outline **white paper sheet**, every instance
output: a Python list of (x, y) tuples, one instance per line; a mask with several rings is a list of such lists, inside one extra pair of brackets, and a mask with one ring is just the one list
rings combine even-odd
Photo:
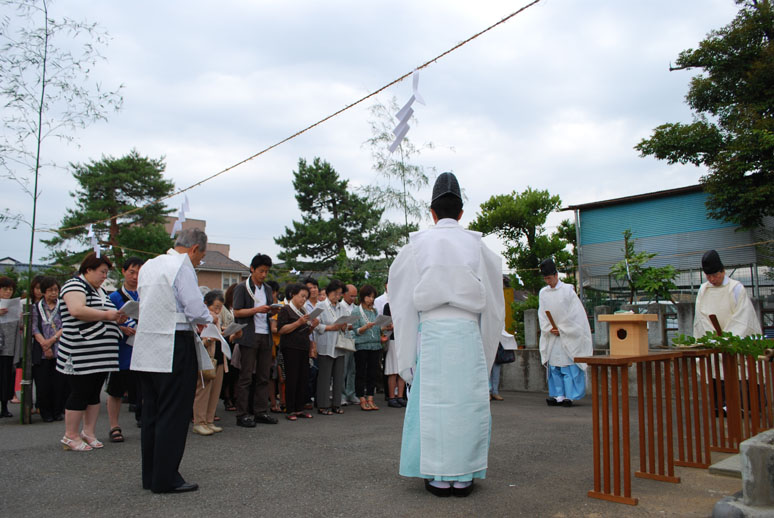
[(14, 322), (20, 320), (22, 312), (22, 305), (21, 298), (6, 299), (0, 299), (0, 308), (8, 309), (8, 312), (0, 317), (0, 323)]
[(350, 315), (346, 316), (343, 316), (336, 320), (333, 324), (334, 325), (345, 324), (351, 324), (355, 323), (358, 319), (359, 317), (355, 315)]
[(127, 302), (121, 307), (120, 311), (129, 317), (135, 319), (135, 320), (139, 318), (139, 302), (132, 300)]
[(236, 333), (245, 327), (246, 327), (246, 324), (241, 324), (234, 322), (233, 322), (225, 329), (224, 330), (222, 334), (224, 336), (231, 336), (231, 335)]
[(385, 327), (391, 324), (392, 320), (391, 316), (385, 315), (379, 315), (374, 322), (377, 326), (381, 327)]
[(519, 348), (516, 341), (514, 335), (511, 334), (503, 330), (500, 339), (500, 343), (503, 347), (503, 349), (508, 350), (515, 350)]
[(317, 318), (323, 311), (323, 308), (319, 307), (315, 307), (312, 311), (308, 313), (309, 317), (309, 320), (313, 320)]
[(221, 344), (221, 349), (223, 353), (226, 358), (231, 359), (231, 351), (230, 347), (227, 342), (223, 337), (217, 327), (213, 324), (208, 324), (202, 332), (200, 336), (203, 338), (210, 338), (219, 340)]

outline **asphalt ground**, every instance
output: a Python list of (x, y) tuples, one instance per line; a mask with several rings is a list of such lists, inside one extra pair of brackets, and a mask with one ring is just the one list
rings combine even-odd
[[(121, 419), (126, 442), (117, 444), (107, 442), (108, 423), (104, 405), (98, 422), (98, 435), (105, 443), (104, 449), (83, 453), (62, 450), (59, 440), (65, 431), (63, 422), (44, 423), (35, 415), (31, 425), (19, 425), (17, 417), (0, 419), (0, 517), (44, 516), (53, 517), (89, 516), (196, 517), (243, 516), (276, 517), (530, 517), (709, 516), (716, 501), (741, 489), (741, 480), (709, 474), (707, 470), (676, 467), (679, 485), (632, 477), (633, 496), (639, 498), (639, 506), (629, 506), (588, 498), (587, 491), (593, 488), (591, 410), (589, 397), (573, 408), (547, 407), (543, 393), (502, 392), (505, 401), (492, 403), (493, 428), (487, 476), (468, 498), (438, 498), (425, 491), (420, 480), (400, 477), (398, 471), (403, 411), (382, 405), (379, 412), (363, 412), (357, 407), (346, 407), (343, 415), (321, 416), (291, 422), (281, 418), (278, 425), (259, 425), (254, 429), (237, 428), (234, 414), (218, 407), (224, 432), (206, 437), (190, 434), (180, 473), (189, 481), (201, 485), (197, 493), (154, 495), (140, 486), (140, 432), (124, 404)], [(638, 466), (636, 437), (632, 438), (632, 466)], [(11, 405), (11, 411), (18, 417), (18, 405)]]

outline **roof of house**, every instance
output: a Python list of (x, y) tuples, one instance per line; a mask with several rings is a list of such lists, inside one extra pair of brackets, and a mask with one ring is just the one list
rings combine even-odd
[(221, 252), (213, 250), (208, 250), (205, 255), (202, 263), (196, 269), (200, 271), (231, 272), (235, 272), (244, 273), (249, 272), (249, 268), (245, 265), (238, 261), (231, 259)]
[(560, 211), (573, 210), (584, 210), (635, 202), (661, 198), (671, 196), (703, 191), (702, 185), (693, 185), (689, 186), (652, 192), (624, 197), (581, 204), (577, 205), (571, 205), (560, 209)]

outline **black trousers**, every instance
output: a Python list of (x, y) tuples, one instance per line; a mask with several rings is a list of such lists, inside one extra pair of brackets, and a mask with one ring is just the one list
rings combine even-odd
[(359, 350), (354, 353), (356, 370), (355, 379), (355, 390), (357, 398), (364, 397), (373, 396), (379, 373), (379, 368), (382, 350)]
[(309, 351), (298, 349), (283, 348), (282, 352), (285, 368), (285, 397), (287, 412), (290, 413), (303, 411), (307, 400), (306, 395), (307, 387), (309, 376)]
[(140, 372), (143, 402), (142, 411), (141, 445), (142, 461), (142, 487), (157, 492), (167, 492), (185, 483), (178, 470), (183, 456), (192, 412), (196, 386), (198, 366), (193, 332), (179, 331), (175, 333), (172, 373)]
[(42, 359), (39, 365), (32, 365), (32, 373), (36, 389), (36, 405), (40, 411), (41, 417), (56, 417), (64, 412), (65, 401), (69, 393), (66, 376), (56, 371), (56, 358), (51, 359)]
[[(241, 365), (237, 387), (237, 417), (252, 414), (258, 415), (267, 413), (269, 404), (269, 385), (272, 362), (272, 348), (273, 344), (270, 334), (255, 334), (255, 347), (248, 347), (240, 346)], [(253, 397), (252, 408), (249, 402), (251, 387), (253, 387)], [(253, 369), (255, 369), (255, 382), (253, 385)]]
[(15, 387), (16, 371), (13, 360), (13, 356), (0, 356), (0, 403), (3, 409), (7, 408), (7, 403), (15, 396)]

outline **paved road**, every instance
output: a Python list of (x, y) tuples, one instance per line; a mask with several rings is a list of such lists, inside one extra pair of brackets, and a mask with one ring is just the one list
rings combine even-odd
[[(187, 480), (201, 484), (198, 492), (179, 495), (154, 495), (140, 487), (139, 431), (124, 406), (122, 422), (127, 442), (107, 445), (102, 450), (85, 453), (62, 451), (58, 442), (64, 431), (63, 423), (42, 423), (36, 415), (32, 425), (20, 426), (15, 418), (0, 420), (0, 517), (40, 516), (189, 517), (247, 516), (286, 517), (506, 517), (709, 516), (716, 500), (741, 489), (741, 480), (711, 475), (705, 470), (678, 468), (681, 485), (633, 478), (633, 491), (641, 504), (633, 507), (586, 498), (586, 493), (593, 485), (591, 462), (591, 410), (589, 401), (572, 408), (547, 408), (542, 394), (505, 392), (505, 401), (492, 403), (493, 429), (488, 476), (468, 499), (452, 498), (440, 499), (425, 492), (420, 481), (399, 477), (398, 468), (403, 410), (384, 407), (379, 412), (364, 412), (349, 406), (344, 414), (290, 422), (282, 419), (277, 426), (260, 425), (255, 429), (236, 428), (233, 414), (219, 409), (225, 431), (209, 438), (190, 434), (181, 471)], [(98, 430), (101, 438), (107, 439), (107, 418), (103, 407)], [(18, 406), (10, 407), (18, 416)]]

